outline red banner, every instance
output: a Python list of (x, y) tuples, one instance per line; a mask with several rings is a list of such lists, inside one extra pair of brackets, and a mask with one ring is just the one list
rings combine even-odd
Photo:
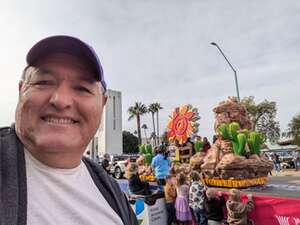
[[(253, 198), (255, 205), (255, 209), (249, 214), (250, 218), (254, 225), (300, 225), (300, 199), (285, 198), (268, 196), (254, 196)], [(247, 197), (243, 194), (242, 199), (243, 201), (247, 201)]]

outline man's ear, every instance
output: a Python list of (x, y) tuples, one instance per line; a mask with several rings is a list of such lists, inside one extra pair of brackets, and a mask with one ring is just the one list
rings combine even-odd
[(19, 93), (20, 93), (23, 86), (24, 82), (23, 80), (20, 80), (18, 86)]
[(104, 107), (107, 101), (107, 96), (103, 95), (102, 98), (103, 105)]

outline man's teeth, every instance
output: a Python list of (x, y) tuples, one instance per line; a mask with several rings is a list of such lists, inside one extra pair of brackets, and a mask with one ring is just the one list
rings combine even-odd
[(70, 119), (56, 118), (47, 117), (46, 116), (45, 121), (50, 123), (65, 124), (71, 124), (75, 123), (75, 121)]

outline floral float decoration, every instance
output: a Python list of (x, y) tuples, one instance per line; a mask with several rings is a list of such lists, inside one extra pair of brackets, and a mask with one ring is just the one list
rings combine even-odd
[(183, 106), (175, 108), (169, 121), (167, 126), (168, 132), (167, 134), (169, 141), (178, 141), (180, 145), (181, 144), (185, 143), (189, 137), (193, 136), (196, 132), (197, 134), (199, 124), (197, 122), (200, 118), (198, 112), (198, 110), (190, 105), (183, 105)]

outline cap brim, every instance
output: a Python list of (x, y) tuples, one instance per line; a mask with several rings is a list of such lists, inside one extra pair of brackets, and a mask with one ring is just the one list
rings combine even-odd
[(88, 45), (82, 41), (76, 38), (68, 36), (52, 36), (44, 39), (35, 44), (29, 51), (26, 58), (28, 65), (34, 65), (40, 59), (50, 54), (59, 53), (64, 53), (72, 55), (84, 60), (89, 63), (93, 70), (96, 74), (96, 79), (100, 81), (106, 90), (106, 85), (104, 80), (102, 67), (98, 58), (94, 50)]

